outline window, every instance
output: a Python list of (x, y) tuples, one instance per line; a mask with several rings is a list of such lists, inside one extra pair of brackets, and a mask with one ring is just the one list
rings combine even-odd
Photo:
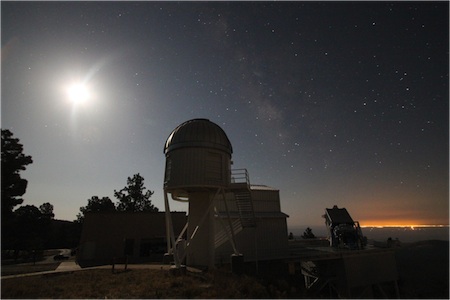
[(207, 155), (206, 162), (206, 180), (210, 182), (217, 183), (221, 183), (223, 179), (222, 174), (222, 157), (220, 154), (216, 153), (209, 152)]
[(172, 161), (170, 157), (170, 156), (166, 158), (166, 162), (165, 177), (164, 182), (167, 183), (170, 181), (171, 175)]
[(143, 257), (148, 257), (152, 254), (156, 253), (160, 254), (166, 252), (166, 244), (164, 240), (164, 238), (145, 238), (147, 239), (142, 239), (140, 243), (140, 256)]
[(150, 239), (142, 239), (140, 245), (140, 256), (142, 257), (146, 257), (150, 256), (151, 248), (151, 243)]

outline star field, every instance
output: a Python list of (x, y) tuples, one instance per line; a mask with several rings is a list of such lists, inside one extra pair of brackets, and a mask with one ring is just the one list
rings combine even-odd
[[(162, 210), (162, 183), (164, 171), (163, 146), (166, 138), (177, 125), (191, 118), (208, 118), (222, 127), (233, 145), (233, 168), (248, 168), (251, 183), (269, 185), (280, 189), (282, 210), (290, 215), (289, 226), (322, 224), (321, 214), (326, 207), (344, 206), (363, 224), (389, 223), (448, 224), (448, 78), (449, 10), (446, 2), (66, 2), (2, 2), (2, 128), (8, 128), (24, 143), (25, 153), (33, 157), (34, 162), (23, 175), (29, 182), (24, 204), (53, 203), (57, 218), (71, 220), (92, 195), (112, 197), (113, 190), (124, 186), (128, 177), (140, 171), (149, 190), (155, 190), (152, 202)], [(78, 77), (86, 78), (96, 95), (91, 107), (74, 110), (64, 102), (57, 88), (65, 81)]]

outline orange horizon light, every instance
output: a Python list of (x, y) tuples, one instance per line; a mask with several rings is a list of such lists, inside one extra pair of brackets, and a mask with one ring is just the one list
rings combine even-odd
[(409, 228), (413, 229), (416, 228), (425, 228), (429, 227), (434, 228), (449, 227), (449, 225), (447, 224), (404, 224), (406, 223), (400, 224), (385, 224), (381, 225), (380, 223), (367, 223), (369, 224), (359, 225), (363, 228), (373, 227), (378, 228), (388, 228), (392, 227)]

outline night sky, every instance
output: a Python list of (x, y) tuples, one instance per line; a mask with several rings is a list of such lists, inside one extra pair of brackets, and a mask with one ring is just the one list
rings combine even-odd
[[(72, 220), (92, 196), (108, 196), (115, 202), (113, 191), (125, 187), (127, 178), (139, 172), (145, 179), (145, 186), (154, 192), (153, 203), (163, 211), (164, 143), (171, 131), (185, 120), (206, 117), (223, 128), (233, 145), (233, 168), (248, 168), (252, 184), (263, 184), (280, 189), (282, 211), (289, 215), (289, 227), (324, 224), (323, 211), (333, 206), (346, 207), (354, 219), (363, 225), (410, 224), (448, 224), (449, 210), (448, 184), (449, 108), (449, 2), (443, 2), (68, 2), (9, 2), (1, 1), (1, 128), (10, 129), (24, 146), (24, 153), (32, 156), (34, 161), (22, 174), (29, 182), (23, 205), (53, 204), (56, 219)], [(72, 102), (66, 92), (67, 87), (76, 81), (88, 88), (89, 98), (83, 103)], [(186, 204), (170, 203), (173, 209), (187, 210)]]

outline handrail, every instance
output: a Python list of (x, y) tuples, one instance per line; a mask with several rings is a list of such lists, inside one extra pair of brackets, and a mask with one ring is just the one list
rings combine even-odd
[(246, 183), (248, 187), (250, 185), (249, 175), (247, 169), (232, 169), (231, 172), (231, 183)]

